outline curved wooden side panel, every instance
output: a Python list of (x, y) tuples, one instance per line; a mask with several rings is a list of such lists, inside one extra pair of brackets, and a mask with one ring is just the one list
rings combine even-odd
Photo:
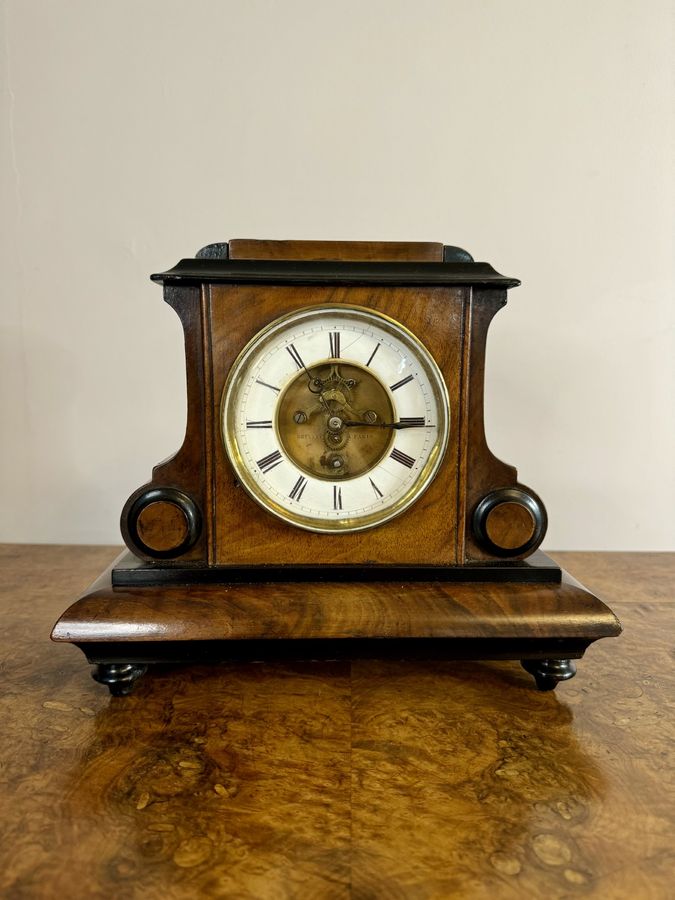
[[(163, 299), (177, 312), (184, 330), (186, 362), (187, 415), (185, 436), (181, 448), (173, 455), (153, 468), (151, 480), (133, 492), (125, 504), (121, 516), (121, 531), (126, 544), (133, 553), (143, 559), (150, 560), (158, 557), (146, 553), (130, 520), (130, 513), (146, 495), (152, 501), (152, 489), (181, 492), (194, 506), (199, 527), (191, 547), (180, 554), (181, 565), (187, 562), (206, 563), (208, 556), (208, 525), (210, 518), (207, 514), (210, 453), (210, 444), (206, 437), (205, 409), (210, 405), (203, 393), (209, 389), (211, 378), (205, 378), (204, 342), (207, 338), (204, 302), (200, 287), (184, 286), (179, 287), (165, 286)], [(167, 505), (167, 520), (173, 511)]]
[[(516, 559), (528, 556), (540, 545), (546, 531), (546, 515), (543, 503), (534, 491), (518, 482), (516, 468), (497, 458), (489, 448), (486, 437), (484, 419), (484, 393), (486, 346), (488, 330), (494, 316), (506, 303), (506, 290), (474, 290), (466, 311), (465, 334), (471, 337), (465, 341), (463, 415), (460, 455), (460, 496), (464, 498), (464, 506), (459, 510), (458, 521), (464, 523), (464, 561), (494, 560), (495, 552), (480, 542), (474, 522), (474, 514), (478, 505), (493, 492), (516, 487), (533, 500), (533, 508), (538, 508), (541, 518), (532, 540), (523, 552), (503, 552), (501, 556)], [(519, 511), (512, 503), (514, 524)], [(510, 522), (504, 521), (502, 527), (507, 533)], [(501, 517), (506, 520), (508, 512)]]

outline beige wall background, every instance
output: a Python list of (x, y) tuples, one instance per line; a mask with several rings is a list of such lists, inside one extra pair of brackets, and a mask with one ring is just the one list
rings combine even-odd
[(488, 352), (487, 427), (491, 445), (545, 499), (551, 519), (547, 547), (563, 549), (668, 549), (673, 547), (675, 346), (674, 332), (673, 5), (667, 0), (343, 0), (339, 3), (317, 0), (190, 0), (4, 0), (3, 12), (1, 367), (1, 541), (117, 543), (119, 511), (125, 499), (182, 440), (185, 410), (180, 324), (147, 277), (210, 242), (237, 237), (439, 240), (467, 247), (476, 258), (524, 281), (494, 322)]

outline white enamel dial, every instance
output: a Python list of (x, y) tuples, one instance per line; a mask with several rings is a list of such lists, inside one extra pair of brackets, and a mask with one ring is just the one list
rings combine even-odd
[(222, 428), (225, 447), (240, 484), (262, 507), (285, 521), (306, 530), (332, 533), (351, 532), (373, 527), (399, 515), (420, 497), (439, 469), (448, 440), (450, 411), (447, 389), (436, 363), (420, 341), (399, 323), (377, 312), (359, 307), (342, 305), (308, 307), (274, 321), (251, 340), (234, 363), (222, 396)]

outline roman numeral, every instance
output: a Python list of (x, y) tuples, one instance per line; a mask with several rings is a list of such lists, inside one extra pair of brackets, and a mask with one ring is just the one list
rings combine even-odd
[(256, 378), (256, 383), (258, 384), (266, 387), (279, 394), (280, 390), (280, 389), (261, 380), (257, 379)]
[(305, 488), (308, 482), (306, 477), (300, 476), (294, 485), (289, 495), (290, 498), (299, 501), (301, 498)]
[(413, 375), (410, 375), (405, 378), (390, 386), (390, 391), (394, 391), (407, 384), (413, 380)]
[(369, 367), (378, 350), (381, 345), (378, 343), (375, 347), (370, 356), (366, 364), (366, 367)]
[(342, 497), (341, 488), (334, 484), (333, 489), (333, 506), (334, 510), (342, 510)]
[(370, 483), (377, 497), (383, 497), (383, 494), (371, 478), (369, 478)]
[(406, 427), (422, 427), (426, 425), (426, 421), (424, 417), (401, 417), (399, 420), (400, 424), (404, 425)]
[(329, 334), (330, 348), (330, 358), (340, 358), (340, 332), (332, 332)]
[(390, 457), (396, 461), (409, 468), (412, 468), (416, 460), (399, 450), (395, 448), (391, 451)]
[(294, 361), (298, 369), (304, 369), (305, 367), (304, 363), (300, 355), (294, 345), (292, 343), (286, 348), (287, 350)]
[(256, 464), (264, 474), (269, 472), (283, 461), (281, 454), (278, 450), (276, 450), (267, 456), (256, 462)]
[(262, 420), (260, 421), (247, 421), (246, 424), (247, 429), (272, 429), (272, 420)]

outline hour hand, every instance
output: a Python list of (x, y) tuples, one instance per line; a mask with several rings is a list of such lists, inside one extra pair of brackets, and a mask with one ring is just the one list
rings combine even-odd
[(352, 427), (387, 428), (399, 430), (402, 429), (420, 427), (435, 427), (428, 424), (424, 417), (402, 417), (399, 421), (391, 423), (385, 423), (379, 422), (371, 423), (360, 421), (346, 421), (343, 423), (345, 427)]

